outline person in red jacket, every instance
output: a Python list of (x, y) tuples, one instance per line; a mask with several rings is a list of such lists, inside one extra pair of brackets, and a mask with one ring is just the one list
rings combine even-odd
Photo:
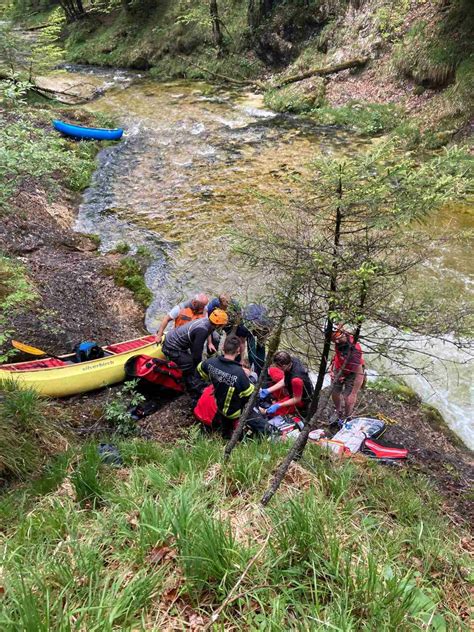
[(265, 398), (270, 394), (275, 401), (267, 410), (267, 414), (271, 415), (276, 414), (284, 415), (287, 414), (298, 414), (303, 416), (306, 414), (313, 391), (313, 387), (307, 369), (298, 358), (284, 351), (277, 351), (274, 356), (273, 363), (268, 372), (272, 384), (268, 388), (260, 389), (260, 397)]
[(332, 393), (332, 397), (338, 417), (338, 421), (341, 425), (343, 420), (351, 416), (357, 400), (358, 393), (363, 384), (365, 375), (364, 366), (364, 359), (361, 347), (359, 343), (354, 343), (354, 337), (340, 327), (334, 333), (332, 338), (335, 345), (335, 354), (332, 361), (331, 369), (332, 385), (333, 389)]

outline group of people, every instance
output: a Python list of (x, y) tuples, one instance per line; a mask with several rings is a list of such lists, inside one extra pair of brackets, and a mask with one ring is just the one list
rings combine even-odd
[[(202, 397), (211, 395), (215, 403), (216, 416), (212, 427), (219, 427), (225, 439), (229, 437), (254, 389), (265, 362), (265, 345), (271, 331), (271, 322), (264, 307), (253, 303), (242, 309), (236, 300), (226, 293), (210, 300), (206, 294), (200, 293), (189, 300), (174, 307), (162, 320), (156, 334), (156, 338), (166, 358), (172, 361), (181, 369), (188, 391), (198, 399), (202, 394), (206, 382), (211, 384)], [(295, 356), (281, 350), (275, 353), (259, 394), (259, 400), (267, 402), (265, 414), (269, 417), (277, 415), (289, 415), (306, 416), (314, 388), (306, 366)], [(340, 325), (333, 334), (335, 352), (331, 367), (333, 387), (332, 396), (339, 424), (352, 415), (358, 392), (364, 381), (364, 359), (360, 345), (354, 341), (352, 336)], [(173, 322), (175, 327), (167, 328)]]

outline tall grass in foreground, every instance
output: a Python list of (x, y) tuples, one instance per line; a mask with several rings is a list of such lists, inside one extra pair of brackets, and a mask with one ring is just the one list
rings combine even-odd
[(37, 472), (51, 454), (67, 448), (66, 429), (55, 420), (56, 416), (51, 414), (49, 403), (40, 398), (35, 390), (29, 389), (18, 389), (15, 382), (3, 381), (0, 390), (0, 479), (12, 477), (25, 478), (34, 472)]
[[(372, 463), (333, 462), (311, 445), (302, 463), (296, 465), (271, 506), (264, 511), (257, 503), (272, 471), (286, 449), (285, 445), (249, 442), (238, 447), (226, 468), (218, 463), (222, 449), (220, 442), (192, 434), (172, 448), (139, 441), (124, 441), (119, 445), (126, 467), (119, 469), (104, 466), (95, 456), (95, 445), (87, 444), (63, 472), (65, 478), (55, 490), (37, 496), (33, 507), (6, 525), (1, 547), (4, 591), (0, 620), (0, 630), (82, 630), (93, 631), (182, 629), (203, 624), (228, 598), (214, 629), (307, 630), (466, 630), (468, 556), (461, 547), (462, 531), (449, 525), (441, 513), (440, 501), (426, 480), (405, 470), (392, 472)], [(0, 502), (0, 517), (12, 499), (5, 496)]]

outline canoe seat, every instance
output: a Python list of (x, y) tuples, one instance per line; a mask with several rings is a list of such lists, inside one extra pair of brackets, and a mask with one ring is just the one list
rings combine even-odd
[(111, 352), (115, 354), (126, 352), (143, 347), (144, 346), (155, 342), (155, 336), (151, 335), (138, 339), (124, 342), (111, 345), (104, 347), (104, 351)]
[(19, 365), (11, 364), (1, 367), (0, 365), (0, 369), (6, 369), (9, 371), (21, 371), (47, 368), (56, 367), (66, 366), (67, 362), (54, 358), (49, 358), (42, 360), (37, 360), (29, 362), (24, 362), (17, 364)]

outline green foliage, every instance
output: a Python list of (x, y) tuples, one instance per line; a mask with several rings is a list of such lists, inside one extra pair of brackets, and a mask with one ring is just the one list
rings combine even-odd
[(76, 501), (83, 506), (96, 508), (100, 506), (105, 502), (107, 492), (110, 487), (110, 481), (108, 476), (101, 471), (107, 469), (102, 463), (96, 443), (91, 443), (84, 446), (80, 460), (71, 475), (70, 479), (75, 491), (76, 497)]
[(388, 132), (394, 129), (400, 122), (403, 118), (403, 112), (397, 106), (390, 104), (375, 104), (367, 103), (351, 102), (346, 105), (336, 108), (328, 106), (323, 106), (313, 111), (312, 115), (316, 120), (322, 124), (347, 126), (353, 129), (358, 133), (364, 136), (370, 136)]
[(39, 398), (37, 392), (31, 389), (19, 389), (15, 382), (2, 381), (0, 395), (0, 476), (23, 478), (39, 469), (44, 463), (47, 456), (58, 449), (65, 441), (60, 435), (58, 421), (51, 417), (47, 403)]
[(126, 254), (130, 252), (130, 246), (128, 243), (124, 242), (119, 242), (114, 248), (111, 252), (119, 254)]
[(57, 180), (74, 191), (80, 191), (86, 188), (95, 165), (94, 157), (97, 151), (97, 144), (84, 142), (73, 143), (64, 139), (54, 131), (43, 126), (43, 118), (50, 120), (51, 112), (46, 110), (36, 110), (34, 114), (27, 111), (16, 112), (11, 119), (5, 114), (0, 113), (0, 174), (3, 184), (0, 194), (0, 212), (9, 209), (9, 200), (27, 179), (33, 178), (46, 190), (53, 192), (58, 189)]
[(134, 257), (124, 257), (120, 262), (118, 266), (113, 268), (110, 272), (118, 285), (127, 288), (132, 291), (136, 300), (145, 307), (149, 305), (153, 297), (153, 295), (146, 285), (143, 274), (145, 263)]
[(403, 39), (394, 47), (393, 62), (396, 69), (400, 74), (412, 78), (421, 85), (431, 87), (443, 87), (454, 81), (456, 70), (459, 65), (474, 54), (474, 46), (472, 36), (474, 25), (474, 14), (468, 0), (455, 0), (448, 9), (434, 24), (421, 20), (413, 24)]
[(62, 48), (59, 44), (61, 32), (65, 22), (63, 10), (57, 7), (49, 15), (46, 27), (39, 30), (37, 39), (32, 47), (28, 60), (30, 64), (30, 74), (37, 75), (45, 74), (59, 64), (63, 59), (64, 53)]
[(36, 291), (28, 277), (24, 266), (0, 253), (0, 362), (6, 362), (15, 352), (10, 346), (10, 341), (13, 331), (8, 328), (8, 322), (16, 315), (30, 308), (31, 304), (37, 299), (37, 295)]
[(408, 403), (418, 403), (419, 398), (414, 390), (402, 382), (394, 379), (383, 377), (378, 377), (375, 381), (369, 382), (368, 387), (375, 390), (385, 393), (389, 393), (395, 398)]
[(401, 34), (407, 14), (410, 9), (410, 0), (386, 0), (376, 10), (374, 18), (378, 30), (384, 39), (388, 40), (392, 40)]
[[(301, 621), (314, 622), (322, 629), (369, 630), (455, 629), (468, 631), (460, 613), (468, 606), (469, 592), (465, 576), (470, 561), (459, 544), (465, 535), (458, 525), (448, 527), (441, 501), (423, 477), (378, 466), (332, 461), (312, 445), (295, 469), (294, 479), (264, 512), (258, 505), (258, 496), (283, 452), (280, 444), (263, 442), (239, 445), (225, 473), (216, 461), (222, 448), (220, 442), (194, 434), (176, 447), (133, 440), (118, 443), (128, 468), (115, 477), (114, 470), (101, 464), (96, 445), (88, 443), (78, 455), (72, 474), (59, 489), (36, 497), (33, 505), (24, 503), (16, 491), (17, 508), (2, 542), (3, 595), (0, 622), (1, 629), (67, 629), (72, 618), (86, 630), (143, 629), (143, 616), (153, 616), (153, 626), (160, 630), (171, 623), (177, 628), (192, 615), (208, 621), (243, 574), (243, 583), (216, 623), (224, 628), (289, 630), (301, 628)], [(242, 464), (246, 459), (251, 476), (238, 492), (230, 483), (235, 458)], [(0, 517), (12, 511), (6, 497), (0, 504)], [(180, 591), (172, 611), (168, 603)], [(185, 460), (178, 476), (174, 465)], [(67, 460), (57, 470), (64, 477)], [(456, 610), (451, 609), (455, 593)]]
[(27, 101), (26, 97), (33, 86), (29, 81), (21, 80), (20, 76), (13, 73), (11, 73), (10, 77), (0, 82), (0, 93), (2, 96), (2, 101), (7, 108), (10, 108), (21, 105), (25, 105)]
[(267, 106), (273, 110), (279, 112), (286, 112), (299, 113), (310, 112), (322, 105), (324, 97), (324, 80), (316, 78), (309, 84), (303, 87), (299, 82), (279, 89), (273, 89), (266, 92), (264, 96), (264, 101)]
[(136, 391), (138, 382), (135, 380), (128, 382), (114, 394), (112, 400), (107, 402), (104, 413), (107, 421), (111, 423), (116, 433), (123, 436), (128, 436), (136, 434), (137, 430), (136, 420), (133, 420), (129, 412), (130, 408), (137, 406), (145, 401), (145, 397)]
[(1, 64), (6, 66), (11, 72), (15, 72), (17, 68), (17, 64), (18, 58), (23, 57), (26, 53), (25, 43), (18, 35), (13, 32), (8, 22), (0, 24), (0, 58)]

